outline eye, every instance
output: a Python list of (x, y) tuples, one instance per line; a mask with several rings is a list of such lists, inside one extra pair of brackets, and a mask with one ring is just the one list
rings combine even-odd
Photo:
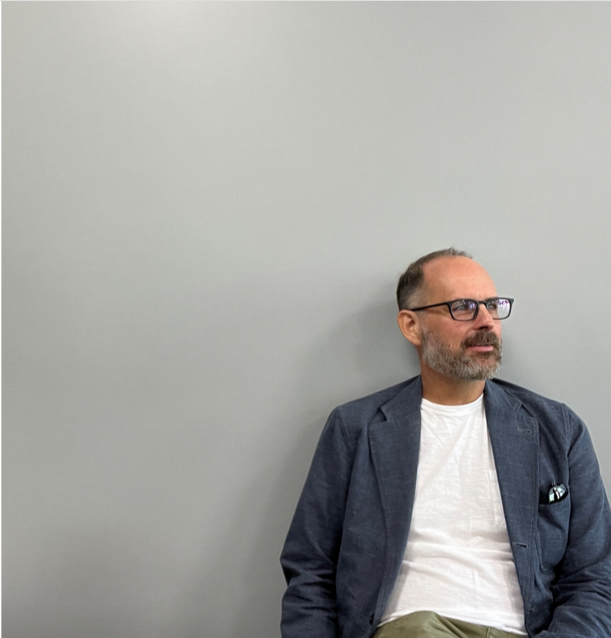
[(452, 306), (453, 311), (459, 312), (472, 311), (476, 303), (472, 300), (464, 299), (462, 300), (458, 300), (453, 303)]
[(496, 310), (498, 309), (499, 301), (498, 299), (488, 299), (490, 300), (486, 300), (485, 305), (487, 310), (492, 311)]

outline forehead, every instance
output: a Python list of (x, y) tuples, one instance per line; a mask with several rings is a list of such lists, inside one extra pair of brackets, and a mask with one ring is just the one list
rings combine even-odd
[(428, 263), (423, 266), (424, 279), (426, 288), (427, 303), (462, 298), (482, 299), (497, 295), (494, 283), (484, 268), (476, 262), (471, 259), (463, 257), (441, 257)]

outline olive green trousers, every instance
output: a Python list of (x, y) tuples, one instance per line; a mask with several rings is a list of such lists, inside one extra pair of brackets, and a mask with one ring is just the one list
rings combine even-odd
[(373, 638), (500, 638), (524, 638), (523, 636), (484, 626), (447, 618), (430, 611), (418, 611), (384, 624), (378, 629)]

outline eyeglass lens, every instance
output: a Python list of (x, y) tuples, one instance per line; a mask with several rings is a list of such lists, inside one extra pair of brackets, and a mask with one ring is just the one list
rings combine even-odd
[[(457, 320), (471, 320), (478, 314), (479, 303), (474, 300), (457, 300), (451, 306), (451, 312), (453, 317)], [(490, 299), (484, 303), (486, 309), (493, 319), (503, 319), (509, 316), (511, 309), (511, 300), (504, 298)]]

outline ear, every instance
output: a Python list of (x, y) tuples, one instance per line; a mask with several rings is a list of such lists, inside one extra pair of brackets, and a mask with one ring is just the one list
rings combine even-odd
[(399, 328), (406, 339), (416, 347), (420, 346), (422, 342), (421, 324), (419, 318), (415, 312), (408, 310), (402, 310), (398, 313), (397, 320)]

